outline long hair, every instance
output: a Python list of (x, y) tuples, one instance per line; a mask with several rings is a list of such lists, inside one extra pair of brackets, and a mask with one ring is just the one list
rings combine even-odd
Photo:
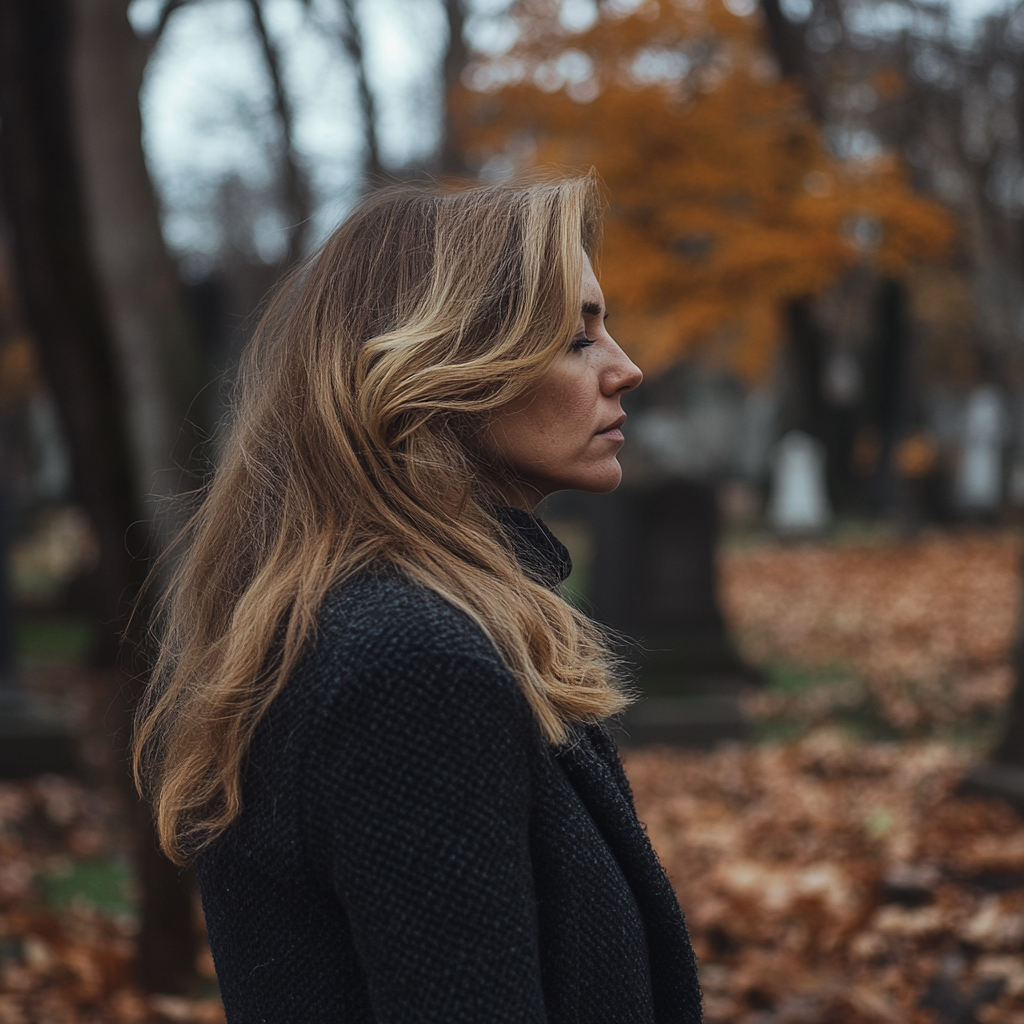
[(372, 194), (284, 284), (270, 303), (243, 357), (230, 428), (202, 500), (175, 543), (154, 622), (157, 645), (152, 680), (138, 713), (133, 748), (136, 779), (153, 801), (160, 842), (172, 860), (183, 864), (241, 813), (243, 763), (255, 729), (301, 657), (328, 589), (372, 564), (389, 563), (468, 614), (492, 641), (519, 683), (548, 742), (564, 743), (570, 723), (613, 715), (627, 705), (601, 634), (589, 619), (523, 573), (491, 513), (502, 468), (485, 456), (478, 435), (492, 412), (531, 389), (571, 341), (578, 322), (584, 260), (597, 243), (601, 206), (595, 175), (585, 177), (448, 192), (403, 185)]

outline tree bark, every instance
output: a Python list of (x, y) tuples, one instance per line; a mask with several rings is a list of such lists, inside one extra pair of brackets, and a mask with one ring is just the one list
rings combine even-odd
[(761, 0), (760, 5), (768, 36), (769, 43), (778, 63), (780, 72), (784, 77), (802, 79), (806, 82), (809, 78), (809, 73), (804, 27), (790, 21), (783, 12), (779, 0)]
[(176, 269), (167, 253), (161, 232), (158, 206), (142, 148), (142, 127), (138, 101), (147, 52), (146, 44), (135, 35), (128, 20), (126, 0), (72, 0), (74, 23), (71, 72), (73, 116), (82, 182), (83, 202), (97, 274), (110, 319), (116, 362), (123, 378), (126, 418), (130, 433), (137, 494), (166, 497), (181, 489), (174, 467), (187, 467), (198, 439), (183, 421), (205, 375), (181, 300)]
[(459, 82), (468, 60), (468, 50), (464, 35), (465, 17), (464, 0), (445, 0), (444, 4), (448, 33), (448, 40), (443, 65), (443, 106), (442, 137), (439, 149), (439, 172), (444, 175), (461, 176), (468, 172), (461, 152), (455, 144), (452, 115), (449, 100), (452, 91)]
[(137, 518), (133, 474), (116, 372), (111, 331), (93, 267), (87, 235), (69, 105), (70, 14), (66, 0), (11, 0), (0, 5), (0, 172), (13, 252), (13, 265), (23, 318), (35, 337), (71, 451), (75, 489), (91, 516), (101, 549), (101, 613), (106, 620), (116, 619), (124, 609), (123, 587), (139, 581), (141, 571), (125, 549), (125, 527)]
[[(145, 576), (146, 564), (130, 555), (125, 534), (140, 517), (132, 455), (128, 444), (124, 397), (117, 370), (117, 346), (95, 271), (84, 202), (71, 103), (72, 12), (68, 0), (6, 0), (0, 6), (0, 176), (22, 317), (35, 339), (69, 444), (76, 491), (92, 520), (101, 552), (96, 611), (105, 628), (105, 652), (113, 657), (129, 604)], [(138, 815), (137, 866), (142, 888), (139, 978), (150, 990), (184, 991), (193, 978), (195, 949), (189, 893), (180, 883), (178, 871), (156, 851), (148, 811), (130, 796)], [(131, 663), (122, 663), (111, 706), (111, 719), (124, 738), (136, 676)]]

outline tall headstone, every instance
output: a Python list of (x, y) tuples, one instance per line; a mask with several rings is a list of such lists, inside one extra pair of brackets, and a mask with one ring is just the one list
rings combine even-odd
[(767, 511), (767, 521), (775, 532), (783, 536), (815, 536), (826, 530), (832, 520), (832, 511), (827, 492), (826, 479), (825, 450), (821, 443), (802, 431), (794, 430), (783, 436), (777, 444), (772, 465), (771, 493)]
[(719, 529), (717, 500), (712, 485), (683, 479), (673, 479), (641, 488), (636, 486), (594, 499), (588, 511), (596, 532), (589, 590), (595, 616), (620, 634), (624, 656), (630, 661), (644, 699), (625, 714), (619, 739), (624, 743), (668, 743), (708, 748), (721, 740), (745, 739), (748, 727), (737, 699), (738, 692), (761, 677), (741, 660), (732, 644), (717, 600), (715, 558)]
[(739, 658), (729, 638), (717, 598), (715, 558), (720, 527), (715, 492), (710, 485), (677, 478), (644, 488), (625, 488), (594, 501), (595, 554), (591, 568), (590, 595), (596, 616), (633, 642), (630, 655), (638, 661), (642, 689), (649, 695), (679, 695), (713, 688), (725, 678), (748, 682), (754, 674)]
[(964, 412), (961, 448), (955, 483), (956, 504), (967, 513), (993, 514), (998, 508), (1002, 497), (1002, 447), (1005, 429), (1005, 416), (1001, 396), (995, 387), (989, 385), (976, 388), (968, 398)]

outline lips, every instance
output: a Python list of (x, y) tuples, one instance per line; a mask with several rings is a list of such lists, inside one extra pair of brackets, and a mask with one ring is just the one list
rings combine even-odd
[(605, 437), (609, 439), (620, 440), (624, 439), (620, 428), (626, 419), (626, 415), (623, 414), (603, 429), (597, 432), (597, 436)]

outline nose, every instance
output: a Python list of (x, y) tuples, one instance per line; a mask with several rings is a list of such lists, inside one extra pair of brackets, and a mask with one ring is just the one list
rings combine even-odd
[(643, 374), (639, 367), (633, 363), (617, 343), (613, 341), (610, 347), (607, 364), (603, 369), (601, 380), (601, 387), (602, 393), (609, 397), (624, 393), (637, 387), (643, 381)]

